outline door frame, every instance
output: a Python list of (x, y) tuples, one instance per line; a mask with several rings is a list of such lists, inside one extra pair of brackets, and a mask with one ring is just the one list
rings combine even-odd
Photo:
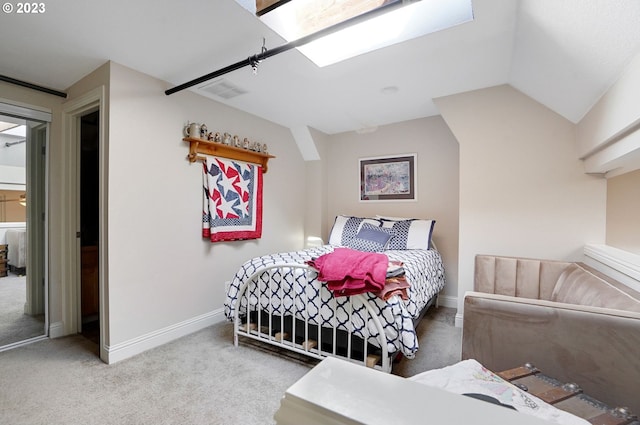
[[(40, 122), (33, 126), (28, 127), (28, 138), (30, 142), (27, 146), (27, 171), (29, 175), (27, 182), (27, 205), (31, 206), (27, 209), (27, 228), (32, 230), (27, 230), (27, 240), (29, 254), (27, 258), (27, 302), (25, 306), (25, 313), (32, 314), (40, 312), (45, 312), (45, 335), (49, 335), (48, 294), (48, 248), (49, 244), (48, 229), (48, 195), (49, 157), (48, 153), (49, 145), (49, 131), (50, 123)], [(36, 245), (43, 242), (45, 248), (41, 250), (30, 249)], [(32, 228), (38, 226), (37, 230)]]
[(82, 116), (95, 111), (99, 112), (99, 126), (98, 130), (99, 144), (99, 211), (98, 215), (99, 237), (98, 247), (99, 253), (99, 309), (100, 337), (99, 351), (101, 360), (108, 364), (109, 345), (107, 248), (107, 189), (106, 166), (107, 161), (106, 132), (106, 86), (100, 86), (71, 101), (64, 104), (62, 114), (63, 127), (62, 132), (64, 174), (62, 212), (63, 220), (62, 247), (68, 256), (62, 266), (62, 310), (64, 334), (80, 333), (82, 324), (81, 317), (81, 250), (79, 234), (80, 230), (80, 205), (79, 201), (80, 171), (80, 121)]

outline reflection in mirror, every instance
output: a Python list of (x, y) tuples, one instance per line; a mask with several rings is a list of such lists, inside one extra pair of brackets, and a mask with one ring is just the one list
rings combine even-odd
[(26, 194), (24, 190), (0, 190), (0, 222), (26, 222)]
[(0, 115), (0, 350), (46, 334), (46, 293), (44, 285), (44, 227), (45, 171), (44, 148), (47, 136), (47, 124), (8, 116)]

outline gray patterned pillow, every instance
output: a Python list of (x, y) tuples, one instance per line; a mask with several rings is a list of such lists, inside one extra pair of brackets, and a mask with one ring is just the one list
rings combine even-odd
[(361, 251), (370, 252), (379, 252), (384, 250), (388, 242), (394, 235), (394, 231), (393, 229), (378, 227), (368, 223), (363, 223), (357, 235), (348, 241), (346, 245), (350, 248)]
[(350, 240), (356, 236), (363, 224), (370, 223), (378, 228), (381, 224), (381, 221), (376, 219), (341, 215), (338, 215), (336, 218), (330, 234), (328, 243), (331, 245), (343, 246), (347, 246)]

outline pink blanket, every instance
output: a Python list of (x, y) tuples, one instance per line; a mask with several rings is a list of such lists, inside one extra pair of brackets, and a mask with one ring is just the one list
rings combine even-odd
[(336, 296), (346, 296), (369, 292), (378, 292), (384, 288), (388, 263), (388, 258), (385, 254), (359, 251), (348, 248), (337, 248), (332, 252), (321, 256), (314, 260), (309, 260), (308, 264), (318, 270), (318, 279), (327, 283), (328, 288), (333, 291)]

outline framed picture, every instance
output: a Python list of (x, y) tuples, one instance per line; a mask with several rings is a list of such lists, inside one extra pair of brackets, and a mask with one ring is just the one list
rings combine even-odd
[(363, 158), (359, 160), (360, 164), (360, 201), (386, 201), (409, 200), (416, 200), (416, 154), (409, 154), (407, 155), (390, 156), (371, 158)]

